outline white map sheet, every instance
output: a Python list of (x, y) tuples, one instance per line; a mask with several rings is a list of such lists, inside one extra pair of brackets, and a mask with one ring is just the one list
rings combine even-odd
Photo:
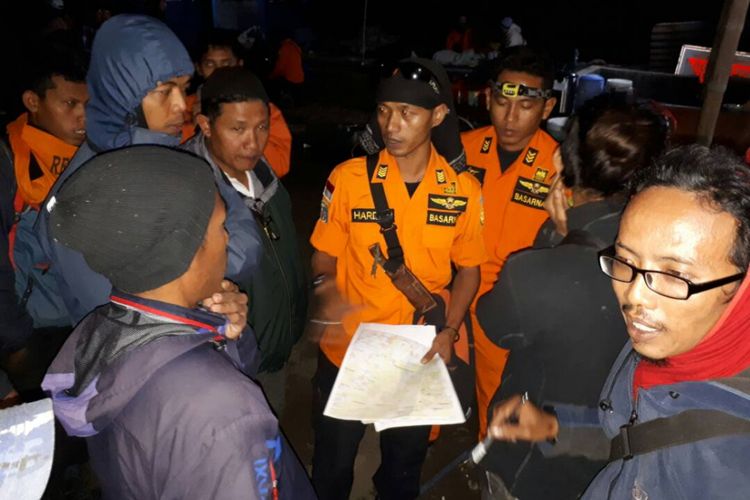
[(462, 423), (465, 419), (445, 364), (439, 356), (435, 356), (428, 364), (422, 365), (420, 360), (429, 349), (435, 336), (434, 326), (410, 325), (388, 325), (363, 322), (358, 328), (349, 346), (323, 414), (330, 417), (346, 420), (359, 420), (366, 424), (373, 423), (377, 432), (392, 427), (451, 424)]
[(0, 411), (0, 500), (38, 500), (44, 492), (51, 470), (54, 447), (54, 418), (50, 399), (44, 399), (36, 402), (15, 406)]

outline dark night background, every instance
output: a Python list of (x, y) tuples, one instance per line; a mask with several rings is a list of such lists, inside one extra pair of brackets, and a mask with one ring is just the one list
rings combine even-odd
[[(510, 16), (520, 25), (529, 44), (549, 50), (560, 66), (571, 57), (574, 48), (579, 48), (581, 60), (603, 59), (611, 64), (632, 65), (645, 65), (648, 60), (650, 31), (655, 23), (677, 21), (704, 21), (710, 29), (705, 42), (710, 46), (723, 1), (687, 2), (683, 0), (635, 0), (624, 2), (593, 0), (517, 2), (494, 2), (490, 0), (462, 0), (450, 3), (421, 0), (368, 0), (367, 26), (370, 46), (389, 40), (398, 40), (401, 46), (411, 47), (427, 55), (442, 47), (446, 34), (459, 15), (466, 15), (479, 35), (496, 31), (501, 17)], [(282, 1), (258, 0), (266, 15), (258, 22), (265, 25), (269, 33), (285, 30), (299, 33), (302, 27), (310, 41), (309, 48), (328, 55), (359, 55), (365, 0), (308, 0)], [(0, 38), (6, 53), (5, 79), (12, 78), (12, 69), (20, 57), (27, 38), (32, 37), (47, 21), (48, 11), (43, 0), (7, 0), (0, 7)], [(166, 2), (166, 19), (189, 47), (201, 29), (211, 25), (211, 2), (207, 0), (173, 0)], [(65, 7), (79, 19), (87, 16), (86, 9), (99, 4), (109, 5), (114, 10), (136, 10), (158, 12), (158, 0), (66, 0)], [(740, 47), (747, 49), (748, 36), (746, 32)]]
[[(428, 58), (444, 47), (447, 34), (462, 15), (467, 17), (479, 49), (498, 37), (501, 18), (509, 15), (522, 29), (529, 46), (545, 49), (553, 58), (560, 77), (569, 69), (577, 48), (579, 68), (591, 64), (650, 70), (652, 30), (657, 23), (691, 21), (703, 22), (703, 28), (690, 36), (689, 43), (711, 47), (724, 1), (646, 0), (617, 1), (587, 0), (519, 2), (500, 2), (489, 0), (457, 0), (450, 2), (419, 0), (64, 0), (64, 11), (55, 11), (49, 5), (53, 0), (5, 0), (0, 2), (0, 44), (4, 71), (0, 80), (0, 126), (22, 112), (20, 99), (31, 47), (41, 40), (52, 19), (63, 16), (78, 41), (83, 25), (94, 25), (95, 11), (103, 6), (115, 14), (123, 12), (149, 13), (164, 19), (190, 50), (195, 48), (202, 36), (213, 28), (216, 5), (246, 6), (239, 16), (228, 17), (240, 30), (258, 24), (268, 38), (263, 50), (246, 59), (246, 65), (262, 78), (272, 67), (275, 41), (290, 35), (303, 47), (306, 79), (306, 105), (297, 113), (284, 111), (296, 136), (309, 123), (304, 143), (312, 143), (324, 125), (335, 127), (337, 136), (349, 136), (353, 127), (362, 126), (372, 108), (375, 84), (387, 65), (412, 53)], [(700, 108), (702, 89), (696, 78), (692, 83), (659, 72), (648, 89), (639, 86), (638, 92), (651, 91), (650, 99)], [(454, 82), (464, 77), (471, 88), (487, 83), (489, 63), (479, 71), (453, 73)], [(728, 89), (729, 102), (739, 105), (748, 102), (747, 84)], [(487, 121), (487, 114), (477, 107), (461, 114), (477, 125)], [(750, 31), (746, 23), (738, 50), (750, 51)], [(365, 6), (367, 51), (363, 62), (361, 51)], [(678, 52), (660, 69), (673, 74)], [(316, 138), (326, 146), (332, 142), (327, 138)], [(348, 153), (347, 143), (339, 149)]]

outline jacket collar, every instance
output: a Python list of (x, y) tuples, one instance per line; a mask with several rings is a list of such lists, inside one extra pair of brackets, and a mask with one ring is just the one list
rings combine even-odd
[(109, 300), (114, 304), (152, 316), (158, 317), (168, 322), (184, 324), (197, 329), (197, 333), (212, 333), (216, 335), (224, 335), (226, 320), (223, 316), (200, 309), (189, 309), (176, 305), (140, 297), (114, 289)]

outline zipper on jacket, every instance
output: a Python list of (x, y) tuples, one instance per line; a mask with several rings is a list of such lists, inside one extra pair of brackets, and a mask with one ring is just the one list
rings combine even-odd
[[(620, 469), (610, 482), (607, 499), (612, 499), (613, 490), (623, 472), (626, 461), (627, 460), (621, 459)], [(629, 419), (627, 425), (630, 426), (634, 425), (638, 418), (637, 407), (638, 409), (638, 401), (641, 393), (637, 391), (635, 400), (633, 402)], [(617, 374), (613, 381), (619, 376), (620, 370), (618, 370)], [(625, 366), (628, 363), (622, 363), (621, 368)], [(632, 487), (631, 489), (631, 499), (632, 497)], [(613, 382), (612, 386), (614, 386)]]
[[(288, 315), (288, 334), (292, 337), (292, 330), (293, 316), (291, 294), (287, 275), (282, 264), (276, 248), (274, 242), (280, 239), (278, 235), (270, 228), (270, 218), (266, 219), (265, 214), (261, 212), (257, 212), (253, 211), (261, 220), (261, 225), (268, 240), (278, 269), (282, 276), (286, 298)], [(264, 213), (267, 209), (264, 203), (262, 210)]]

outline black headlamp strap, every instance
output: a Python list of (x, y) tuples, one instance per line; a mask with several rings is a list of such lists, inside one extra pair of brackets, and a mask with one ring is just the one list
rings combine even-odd
[(367, 164), (368, 180), (373, 200), (376, 213), (376, 219), (387, 245), (388, 260), (384, 264), (385, 269), (389, 272), (395, 272), (404, 262), (404, 254), (397, 235), (394, 210), (389, 207), (382, 182), (373, 182), (373, 179), (379, 158), (378, 154), (367, 155)]
[(549, 89), (545, 89), (530, 87), (523, 84), (506, 82), (493, 82), (492, 87), (494, 91), (505, 97), (526, 97), (547, 99), (552, 97), (552, 91)]

